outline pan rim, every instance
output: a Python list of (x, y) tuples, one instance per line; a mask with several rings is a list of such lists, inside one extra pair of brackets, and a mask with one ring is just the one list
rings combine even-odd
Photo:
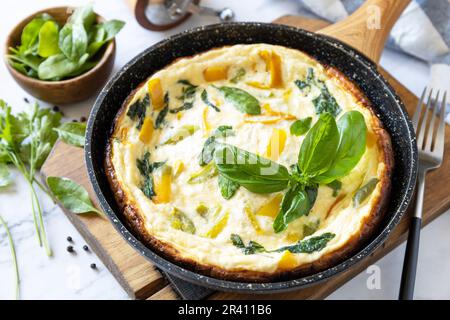
[[(348, 45), (336, 39), (297, 28), (278, 24), (254, 22), (235, 22), (231, 23), (222, 23), (193, 28), (169, 37), (145, 49), (127, 63), (110, 79), (98, 95), (91, 112), (87, 125), (85, 151), (85, 161), (89, 178), (101, 206), (117, 230), (134, 249), (155, 265), (174, 276), (197, 285), (216, 290), (249, 293), (270, 293), (291, 291), (321, 282), (345, 271), (367, 257), (373, 252), (386, 240), (405, 213), (412, 197), (417, 175), (417, 162), (418, 156), (414, 130), (403, 103), (393, 88), (377, 70), (377, 66), (362, 53)], [(259, 27), (281, 29), (291, 32), (299, 32), (306, 36), (318, 38), (322, 41), (341, 50), (346, 54), (352, 56), (354, 61), (369, 69), (381, 83), (398, 105), (402, 116), (401, 120), (407, 127), (408, 152), (411, 156), (411, 162), (405, 183), (408, 187), (405, 193), (401, 196), (397, 210), (382, 229), (378, 231), (371, 241), (347, 259), (332, 267), (305, 277), (284, 281), (259, 283), (230, 281), (206, 276), (184, 268), (162, 257), (146, 246), (134, 236), (122, 222), (109, 204), (98, 182), (92, 158), (92, 146), (91, 142), (96, 117), (109, 91), (120, 78), (135, 64), (147, 54), (180, 38), (196, 33), (222, 29), (230, 26)]]

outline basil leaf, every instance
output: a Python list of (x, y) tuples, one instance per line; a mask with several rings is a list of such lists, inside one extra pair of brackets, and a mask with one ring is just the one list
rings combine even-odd
[(11, 181), (10, 177), (10, 173), (8, 167), (5, 163), (0, 163), (0, 188), (5, 187), (9, 185)]
[(288, 224), (293, 221), (304, 215), (308, 215), (311, 209), (315, 202), (317, 195), (317, 188), (308, 188), (305, 190), (301, 190), (297, 187), (291, 187), (285, 194), (281, 203), (280, 211), (274, 221), (273, 226), (274, 231), (278, 233), (285, 230)]
[(336, 236), (332, 233), (324, 233), (322, 235), (299, 241), (296, 245), (284, 246), (274, 251), (277, 252), (282, 252), (286, 250), (290, 251), (292, 253), (307, 253), (309, 254), (313, 252), (320, 251), (325, 248), (328, 242)]
[(75, 182), (67, 178), (55, 177), (47, 177), (47, 184), (51, 192), (52, 192), (56, 199), (58, 199), (65, 208), (71, 212), (78, 214), (86, 213), (90, 212), (94, 212), (100, 215), (104, 215), (103, 213), (94, 207), (90, 199), (87, 191), (81, 186)]
[(237, 88), (224, 86), (218, 88), (224, 95), (225, 99), (229, 102), (238, 110), (244, 113), (253, 115), (257, 115), (261, 114), (261, 109), (259, 101), (255, 97), (243, 90)]
[(206, 90), (203, 90), (201, 94), (201, 98), (204, 103), (208, 106), (212, 108), (217, 112), (220, 112), (220, 109), (211, 102), (210, 102), (208, 98), (208, 94)]
[(195, 234), (196, 230), (195, 226), (191, 219), (183, 212), (176, 208), (174, 208), (172, 214), (171, 220), (171, 224), (174, 229), (180, 230), (191, 234)]
[(363, 115), (357, 111), (351, 111), (346, 113), (339, 119), (337, 124), (339, 132), (340, 138), (339, 146), (333, 162), (329, 170), (314, 180), (323, 183), (328, 183), (336, 179), (338, 179), (348, 174), (358, 163), (365, 152), (367, 129)]
[(68, 123), (63, 123), (60, 127), (52, 129), (58, 133), (60, 139), (69, 144), (75, 146), (80, 147), (84, 147), (86, 127), (86, 123), (76, 122), (66, 122)]
[(332, 96), (327, 87), (325, 83), (322, 83), (322, 85), (320, 89), (321, 93), (315, 98), (312, 101), (316, 111), (316, 114), (321, 114), (325, 112), (327, 112), (331, 114), (335, 117), (340, 113), (341, 109), (338, 104), (334, 97)]
[(41, 63), (38, 68), (38, 75), (39, 79), (44, 80), (60, 80), (66, 77), (75, 72), (86, 62), (89, 57), (90, 56), (86, 53), (76, 60), (71, 60), (67, 58), (64, 54), (59, 54), (53, 55), (48, 58)]
[(134, 121), (139, 121), (136, 127), (139, 131), (140, 130), (144, 122), (146, 114), (147, 108), (150, 104), (150, 99), (148, 94), (146, 94), (144, 98), (140, 100), (135, 101), (129, 108), (127, 114), (128, 117)]
[(240, 186), (237, 182), (232, 181), (221, 175), (219, 175), (218, 179), (218, 183), (221, 194), (223, 198), (227, 200), (233, 197), (237, 190), (238, 190)]
[(300, 136), (304, 134), (310, 129), (312, 120), (312, 117), (308, 117), (304, 119), (296, 120), (290, 127), (290, 132), (291, 134), (296, 136)]
[(379, 181), (377, 178), (373, 178), (367, 182), (364, 186), (357, 190), (353, 197), (353, 207), (357, 207), (365, 201), (375, 189)]
[(38, 53), (40, 56), (46, 58), (53, 55), (57, 54), (61, 51), (58, 46), (58, 37), (59, 27), (57, 23), (53, 20), (49, 20), (42, 25), (39, 32)]
[(220, 174), (233, 181), (239, 184), (250, 191), (256, 193), (270, 193), (280, 191), (286, 188), (288, 184), (290, 175), (286, 167), (270, 160), (249, 152), (230, 145), (221, 144), (215, 148), (214, 159)]
[(319, 119), (314, 126), (310, 129), (303, 142), (300, 150), (298, 163), (301, 173), (306, 176), (313, 177), (318, 175), (328, 170), (334, 159), (339, 142), (339, 132), (335, 121), (332, 115), (328, 113), (324, 113), (320, 115)]

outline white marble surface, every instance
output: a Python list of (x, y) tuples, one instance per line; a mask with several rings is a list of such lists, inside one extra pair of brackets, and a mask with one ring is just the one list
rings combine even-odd
[[(16, 244), (21, 276), (21, 299), (127, 299), (127, 295), (94, 254), (83, 252), (84, 241), (58, 208), (53, 205), (45, 196), (41, 195), (45, 211), (45, 223), (54, 256), (49, 259), (42, 249), (37, 246), (30, 210), (29, 194), (24, 181), (19, 176), (11, 188), (0, 191), (0, 214), (7, 220)], [(416, 298), (450, 299), (450, 213), (446, 212), (423, 230), (416, 287)], [(115, 71), (142, 50), (169, 35), (194, 26), (215, 22), (212, 18), (193, 18), (176, 29), (161, 33), (150, 32), (143, 29), (135, 22), (124, 0), (96, 0), (95, 10), (107, 18), (115, 18), (127, 21), (127, 25), (117, 37), (118, 48)], [(395, 299), (397, 296), (403, 256), (404, 246), (401, 246), (377, 263), (376, 267), (369, 270), (371, 274), (363, 272), (330, 296), (331, 299)], [(203, 1), (213, 6), (228, 6), (236, 10), (237, 20), (270, 21), (283, 14), (296, 14), (299, 10), (296, 0), (258, 0), (250, 1), (224, 0), (219, 2)], [(382, 59), (382, 65), (414, 92), (419, 94), (427, 82), (429, 70), (427, 64), (386, 50)], [(89, 2), (84, 0), (41, 0), (17, 0), (0, 3), (0, 43), (4, 43), (8, 32), (19, 19), (38, 10), (48, 7), (68, 4), (77, 5)], [(0, 299), (10, 299), (13, 294), (13, 280), (12, 265), (4, 231), (0, 229)], [(13, 80), (7, 72), (4, 64), (0, 62), (0, 96), (18, 110), (24, 107), (23, 97), (30, 97)], [(93, 99), (81, 103), (65, 107), (64, 112), (69, 117), (78, 118), (83, 115), (87, 115), (93, 103)], [(73, 237), (76, 254), (72, 255), (65, 251), (68, 244), (65, 239), (69, 235)], [(89, 266), (93, 261), (99, 266), (97, 271), (91, 270)], [(370, 277), (373, 272), (380, 275), (379, 282)]]

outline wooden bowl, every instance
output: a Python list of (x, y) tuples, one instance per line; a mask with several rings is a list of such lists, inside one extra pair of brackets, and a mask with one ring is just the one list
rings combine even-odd
[[(45, 13), (50, 14), (62, 27), (74, 9), (70, 7), (54, 7), (37, 12), (21, 21), (9, 34), (6, 41), (5, 54), (5, 62), (8, 70), (17, 83), (26, 91), (33, 96), (41, 100), (55, 104), (65, 104), (72, 103), (84, 100), (92, 96), (103, 86), (111, 72), (114, 64), (115, 56), (115, 40), (110, 41), (102, 50), (99, 54), (103, 55), (96, 66), (88, 71), (76, 77), (60, 81), (45, 81), (29, 77), (19, 72), (11, 67), (6, 56), (9, 52), (9, 47), (15, 47), (20, 44), (21, 33), (26, 24), (39, 15)], [(97, 15), (97, 22), (105, 21), (101, 16)]]

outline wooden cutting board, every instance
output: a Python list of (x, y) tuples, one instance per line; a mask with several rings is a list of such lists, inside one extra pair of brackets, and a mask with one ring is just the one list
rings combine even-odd
[[(65, 211), (66, 215), (130, 296), (137, 299), (178, 299), (177, 295), (160, 273), (143, 257), (136, 252), (116, 231), (109, 221), (95, 216), (87, 216), (75, 215)], [(349, 280), (392, 250), (406, 239), (411, 209), (409, 214), (404, 218), (390, 236), (388, 240), (370, 256), (346, 272), (336, 276), (323, 283), (299, 291), (279, 294), (262, 295), (240, 294), (217, 292), (210, 296), (211, 299), (253, 299), (258, 298), (265, 299), (323, 299)], [(42, 172), (44, 176), (61, 176), (70, 178), (86, 187), (95, 203), (96, 198), (87, 176), (82, 149), (74, 147), (58, 142), (43, 167)], [(447, 189), (450, 180), (450, 128), (447, 124), (446, 129), (446, 156), (440, 169), (430, 173), (427, 177), (427, 187), (424, 206), (423, 224), (425, 225), (450, 208), (450, 194)], [(385, 71), (380, 72), (386, 77), (402, 99), (411, 115), (414, 110), (419, 99)], [(314, 31), (322, 28), (328, 24), (323, 21), (297, 17), (285, 16), (274, 22), (291, 25)]]

